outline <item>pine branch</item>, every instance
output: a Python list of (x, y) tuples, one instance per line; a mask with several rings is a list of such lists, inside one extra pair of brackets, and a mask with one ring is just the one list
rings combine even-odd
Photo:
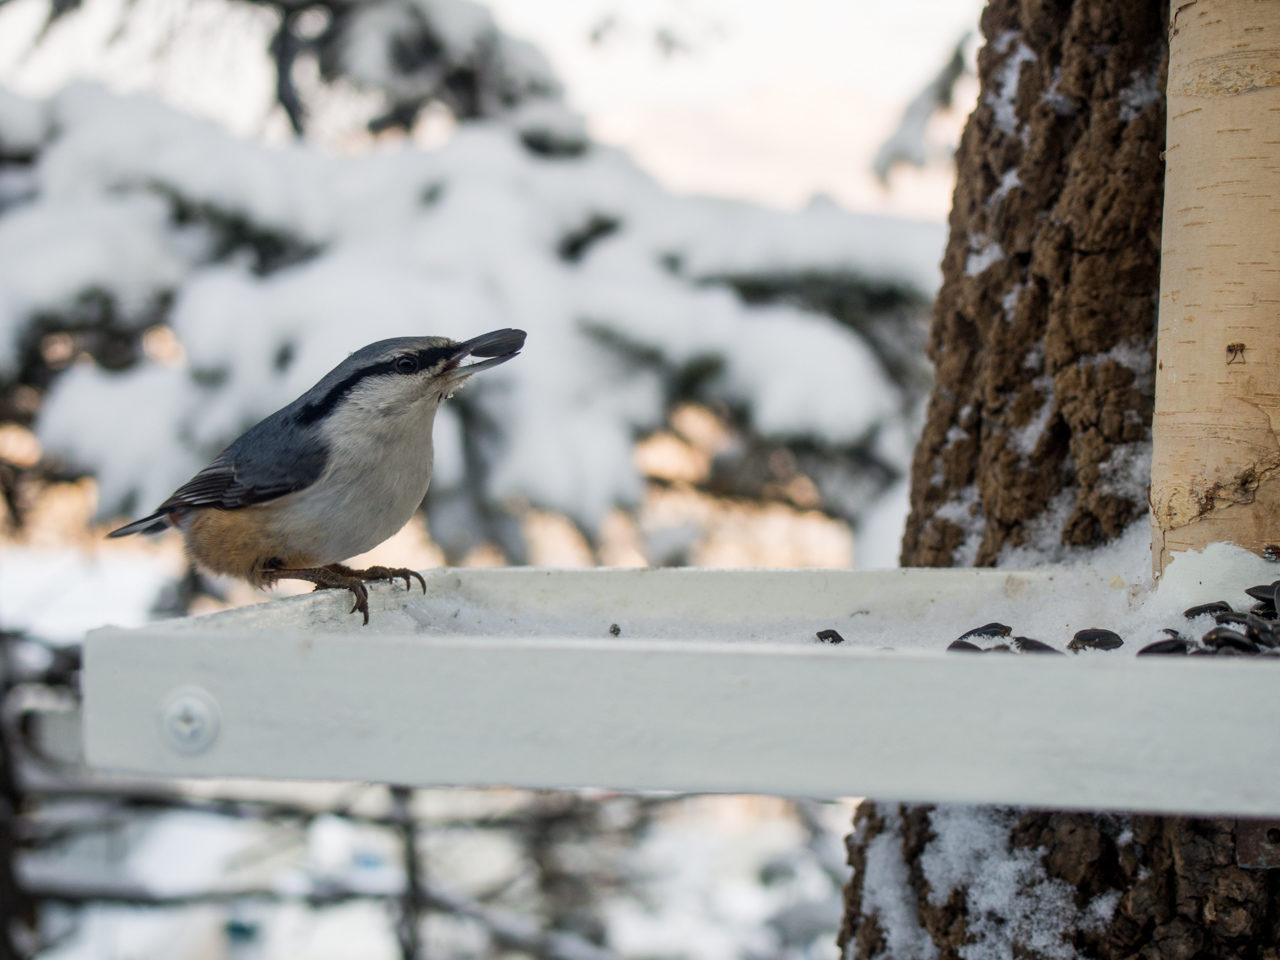
[(276, 98), (285, 111), (295, 135), (300, 138), (304, 135), (305, 117), (305, 107), (292, 80), (292, 70), (303, 43), (294, 30), (294, 23), (297, 11), (283, 11), (279, 27), (270, 42), (268, 49), (276, 68)]

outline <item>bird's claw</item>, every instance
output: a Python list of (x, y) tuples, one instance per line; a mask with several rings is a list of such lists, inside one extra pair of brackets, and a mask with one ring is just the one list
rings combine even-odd
[(419, 572), (408, 568), (390, 568), (383, 566), (375, 566), (360, 570), (352, 570), (351, 574), (365, 581), (378, 580), (388, 580), (403, 579), (406, 585), (406, 589), (411, 589), (412, 579), (416, 578), (420, 585), (424, 594), (426, 593), (425, 580)]
[(337, 563), (320, 568), (293, 569), (273, 571), (273, 579), (290, 578), (307, 580), (315, 584), (315, 590), (332, 589), (349, 589), (354, 599), (350, 613), (361, 612), (365, 626), (369, 623), (368, 591), (365, 585), (365, 581), (404, 579), (407, 589), (411, 589), (413, 577), (417, 579), (425, 595), (426, 591), (425, 579), (416, 571), (406, 568), (391, 568), (379, 566), (356, 570)]
[(352, 613), (360, 612), (363, 617), (363, 624), (367, 625), (369, 621), (368, 594), (367, 589), (363, 583), (357, 580), (347, 585), (354, 598), (353, 606), (349, 612)]
[[(313, 592), (331, 589), (346, 589), (350, 591), (354, 601), (350, 613), (361, 612), (365, 626), (369, 623), (368, 592), (363, 582), (357, 577), (338, 571), (327, 568), (311, 571), (297, 571), (297, 574), (312, 574), (305, 579), (311, 579), (314, 584)], [(312, 579), (312, 577), (321, 577), (324, 579)]]
[(363, 625), (368, 625), (369, 621), (369, 613), (367, 593), (361, 584), (359, 591), (354, 587), (350, 588), (355, 599), (352, 607), (350, 613), (361, 612), (363, 619)]

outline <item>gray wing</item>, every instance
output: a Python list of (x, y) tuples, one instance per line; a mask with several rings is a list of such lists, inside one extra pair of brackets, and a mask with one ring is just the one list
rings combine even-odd
[(107, 537), (120, 537), (138, 533), (159, 532), (171, 525), (169, 514), (191, 508), (237, 509), (266, 502), (310, 486), (321, 476), (328, 459), (328, 450), (315, 429), (300, 425), (292, 417), (290, 406), (257, 424), (238, 438), (211, 463), (180, 487), (151, 514), (110, 532)]
[(319, 478), (328, 460), (327, 449), (314, 431), (299, 428), (283, 429), (281, 421), (273, 417), (263, 421), (237, 439), (211, 463), (179, 488), (158, 508), (157, 513), (196, 507), (215, 507), (221, 509), (235, 509), (266, 502), (310, 486)]

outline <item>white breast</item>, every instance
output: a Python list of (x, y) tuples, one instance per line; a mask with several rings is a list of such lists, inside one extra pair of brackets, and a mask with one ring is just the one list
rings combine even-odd
[(391, 536), (409, 521), (427, 493), (433, 465), (432, 427), (439, 400), (426, 398), (397, 410), (369, 410), (356, 403), (343, 403), (324, 424), (324, 435), (329, 448), (329, 459), (324, 472), (314, 485), (290, 497), (286, 522), (292, 548), (315, 556), (317, 565), (339, 562), (371, 549)]

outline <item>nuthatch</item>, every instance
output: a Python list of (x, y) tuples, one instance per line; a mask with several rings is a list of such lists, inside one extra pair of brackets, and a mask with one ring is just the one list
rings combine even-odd
[[(432, 426), (438, 406), (475, 373), (513, 358), (525, 344), (525, 331), (504, 328), (460, 343), (442, 337), (410, 337), (381, 340), (356, 351), (299, 398), (244, 432), (207, 466), (179, 488), (151, 514), (109, 533), (110, 537), (157, 532), (174, 525), (182, 531), (190, 559), (207, 570), (242, 578), (262, 588), (284, 578), (314, 583), (316, 589), (346, 588), (367, 625), (369, 619), (366, 581), (416, 577), (426, 591), (422, 575), (405, 568), (350, 569), (338, 562), (366, 551), (390, 537), (408, 522), (425, 497), (433, 467)], [(486, 358), (462, 366), (467, 357)]]

